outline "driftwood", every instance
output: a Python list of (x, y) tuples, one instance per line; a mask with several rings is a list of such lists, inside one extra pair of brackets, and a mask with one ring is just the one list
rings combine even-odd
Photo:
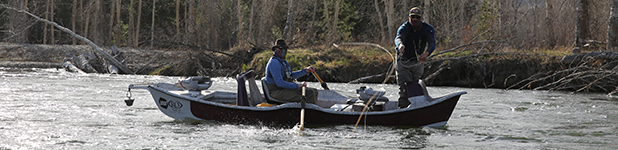
[(72, 63), (71, 59), (67, 58), (66, 57), (63, 61), (62, 65), (65, 70), (69, 72), (86, 73), (80, 69)]
[(608, 96), (618, 93), (618, 65), (618, 60), (611, 60), (608, 62), (603, 62), (604, 65), (595, 65), (592, 61), (599, 61), (596, 59), (586, 59), (576, 60), (577, 57), (602, 58), (610, 58), (614, 57), (612, 53), (610, 56), (607, 52), (601, 52), (599, 53), (592, 53), (595, 55), (585, 54), (579, 54), (574, 57), (569, 58), (565, 63), (574, 63), (570, 60), (581, 61), (577, 66), (553, 72), (554, 73), (546, 74), (540, 73), (509, 87), (512, 88), (542, 90), (556, 91), (560, 90), (567, 91), (573, 91), (573, 93), (582, 92), (609, 92)]
[(44, 22), (52, 25), (63, 31), (68, 33), (72, 36), (87, 43), (91, 46), (98, 52), (103, 55), (106, 59), (110, 61), (110, 63), (116, 66), (122, 71), (126, 73), (132, 74), (133, 72), (124, 66), (110, 55), (108, 54), (90, 40), (82, 36), (77, 34), (69, 29), (66, 28), (57, 24), (57, 23), (41, 18), (27, 11), (10, 7), (3, 4), (0, 4), (0, 8), (1, 7), (12, 10), (22, 13), (24, 13), (34, 18), (39, 21), (43, 21)]
[(564, 64), (567, 64), (578, 63), (587, 59), (614, 59), (618, 58), (618, 53), (614, 52), (591, 52), (587, 53), (583, 53), (571, 55), (564, 56), (561, 60), (560, 62)]
[(100, 72), (96, 70), (91, 64), (95, 58), (94, 57), (94, 56), (86, 54), (82, 54), (78, 56), (73, 56), (71, 60), (78, 68), (87, 73), (97, 73)]

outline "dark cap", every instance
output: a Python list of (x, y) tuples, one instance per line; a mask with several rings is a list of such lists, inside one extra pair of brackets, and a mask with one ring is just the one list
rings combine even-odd
[(410, 9), (409, 16), (422, 16), (422, 12), (419, 7), (414, 7)]
[(288, 48), (288, 46), (284, 40), (282, 39), (277, 39), (275, 43), (273, 44), (275, 44), (272, 48), (271, 46), (271, 50), (275, 51), (274, 50), (274, 48), (279, 47)]

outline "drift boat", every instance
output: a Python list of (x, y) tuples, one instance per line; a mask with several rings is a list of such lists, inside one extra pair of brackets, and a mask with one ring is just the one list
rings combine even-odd
[[(206, 77), (193, 77), (174, 84), (166, 83), (157, 83), (145, 86), (130, 85), (125, 101), (128, 106), (132, 105), (134, 100), (131, 96), (130, 89), (148, 89), (159, 109), (169, 117), (179, 120), (191, 119), (209, 121), (216, 121), (234, 124), (252, 124), (274, 126), (293, 126), (299, 123), (301, 111), (304, 107), (304, 126), (320, 126), (350, 124), (357, 124), (359, 120), (363, 125), (371, 125), (405, 127), (436, 127), (445, 126), (451, 115), (461, 95), (466, 94), (466, 91), (458, 92), (435, 98), (429, 96), (424, 85), (416, 83), (407, 85), (409, 99), (412, 104), (407, 108), (397, 108), (398, 101), (390, 101), (382, 95), (386, 92), (364, 87), (357, 89), (358, 99), (347, 97), (330, 90), (319, 90), (318, 104), (306, 104), (297, 102), (283, 103), (270, 97), (264, 85), (262, 89), (265, 94), (261, 94), (255, 81), (253, 71), (249, 71), (237, 76), (238, 86), (238, 92), (213, 91), (207, 89), (212, 85), (212, 81)], [(249, 83), (249, 93), (247, 93), (246, 83)]]

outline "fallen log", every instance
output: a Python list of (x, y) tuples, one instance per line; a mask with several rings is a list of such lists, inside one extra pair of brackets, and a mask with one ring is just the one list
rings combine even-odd
[(27, 11), (10, 7), (3, 4), (0, 4), (0, 8), (1, 7), (12, 10), (22, 13), (24, 13), (34, 18), (39, 21), (43, 21), (44, 22), (52, 25), (63, 31), (68, 33), (72, 36), (87, 43), (91, 46), (98, 52), (104, 56), (107, 59), (114, 65), (116, 65), (119, 69), (125, 73), (132, 74), (133, 74), (133, 72), (124, 66), (110, 55), (104, 51), (90, 40), (82, 36), (77, 34), (69, 29), (66, 28), (57, 24), (57, 23), (41, 18)]
[(71, 59), (67, 58), (66, 57), (63, 61), (62, 66), (66, 71), (71, 72), (82, 73), (86, 73), (80, 69), (72, 63)]
[(566, 64), (570, 64), (582, 62), (583, 60), (587, 58), (594, 59), (614, 59), (618, 58), (618, 53), (614, 52), (589, 52), (587, 53), (582, 53), (564, 56), (560, 61), (561, 63)]

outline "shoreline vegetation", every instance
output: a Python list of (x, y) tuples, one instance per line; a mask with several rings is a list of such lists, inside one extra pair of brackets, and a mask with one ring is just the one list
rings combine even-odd
[[(611, 95), (615, 93), (618, 86), (618, 67), (618, 53), (592, 51), (573, 54), (569, 48), (561, 48), (550, 50), (528, 50), (506, 49), (479, 50), (473, 47), (445, 50), (438, 50), (434, 52), (426, 64), (423, 79), (428, 86), (448, 86), (478, 88), (517, 89), (582, 92), (603, 92)], [(210, 51), (195, 49), (181, 51), (140, 49), (121, 47), (119, 50), (123, 58), (122, 63), (136, 74), (141, 74), (175, 76), (195, 76), (232, 77), (244, 71), (254, 70), (260, 79), (263, 75), (265, 65), (272, 54), (270, 50), (258, 47), (230, 50), (229, 54), (223, 54)], [(325, 82), (354, 83), (382, 83), (392, 64), (395, 51), (391, 49), (388, 54), (384, 49), (371, 46), (332, 46), (295, 49), (291, 49), (288, 55), (288, 60), (294, 71), (312, 65), (316, 67), (319, 75)], [(63, 61), (82, 55), (89, 56), (93, 68), (105, 68), (100, 65), (103, 59), (89, 45), (45, 45), (0, 43), (0, 67), (29, 68), (62, 68)], [(317, 81), (313, 76), (304, 76), (298, 80), (307, 81)], [(386, 83), (391, 84), (395, 83), (394, 73), (392, 73)], [(111, 53), (111, 47), (104, 47), (104, 51)], [(103, 70), (95, 73), (108, 73)]]
[[(128, 1), (106, 1), (95, 0), (56, 3), (55, 1), (9, 1), (0, 5), (0, 35), (4, 43), (0, 43), (0, 66), (23, 68), (39, 67), (46, 68), (65, 68), (70, 71), (92, 73), (145, 74), (151, 75), (233, 77), (244, 71), (253, 70), (261, 77), (265, 65), (272, 53), (268, 48), (275, 39), (281, 38), (290, 42), (291, 49), (288, 60), (294, 70), (311, 65), (318, 67), (318, 75), (327, 82), (356, 83), (395, 83), (391, 69), (394, 55), (393, 44), (395, 29), (408, 18), (408, 9), (414, 6), (423, 7), (423, 21), (431, 23), (436, 30), (437, 48), (425, 65), (423, 79), (428, 86), (450, 86), (480, 88), (519, 89), (582, 92), (604, 92), (611, 96), (618, 92), (617, 30), (618, 20), (618, 2), (574, 1), (528, 1), (524, 2), (508, 1), (439, 1), (428, 3), (418, 1), (396, 5), (391, 1), (387, 1), (326, 0), (323, 4), (308, 0), (292, 1), (281, 0), (269, 1), (154, 1), (147, 3)], [(379, 44), (349, 45), (339, 42), (354, 42), (367, 41)], [(299, 80), (316, 81), (310, 75)]]

